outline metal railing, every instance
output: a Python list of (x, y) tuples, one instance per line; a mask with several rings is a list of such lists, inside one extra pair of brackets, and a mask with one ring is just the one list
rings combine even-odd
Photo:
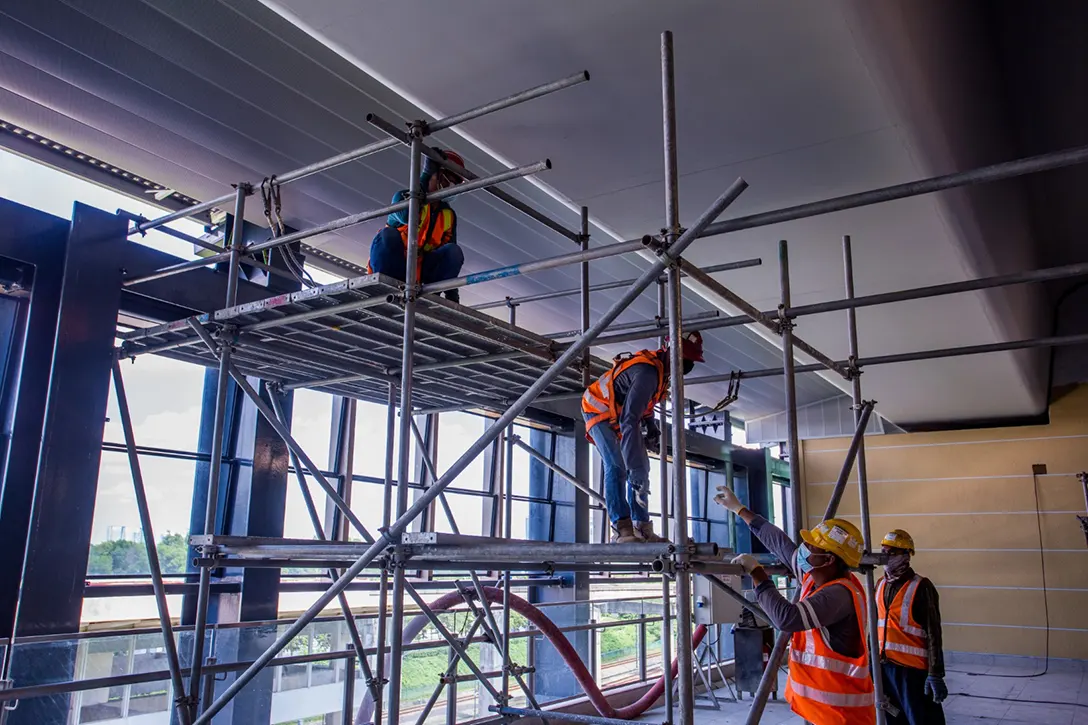
[[(127, 722), (127, 718), (161, 713), (164, 725), (168, 723), (174, 694), (169, 671), (161, 668), (163, 647), (160, 630), (151, 628), (119, 634), (115, 632), (90, 632), (77, 635), (33, 637), (18, 642), (15, 656), (43, 657), (48, 650), (69, 658), (74, 647), (79, 678), (71, 681), (43, 683), (0, 692), (0, 702), (72, 694), (68, 723)], [(661, 629), (660, 598), (652, 596), (618, 599), (544, 603), (539, 607), (554, 612), (565, 607), (589, 608), (590, 623), (559, 627), (564, 634), (587, 633), (588, 666), (604, 689), (656, 678), (662, 671), (659, 642)], [(350, 722), (365, 689), (342, 617), (323, 617), (316, 620), (285, 648), (285, 655), (270, 661), (274, 676), (266, 685), (275, 696), (318, 687), (336, 689), (343, 697), (333, 700), (328, 692), (321, 693), (320, 703), (341, 702), (346, 722)], [(253, 664), (249, 660), (223, 661), (217, 656), (249, 633), (271, 637), (292, 620), (277, 620), (269, 622), (237, 623), (210, 627), (211, 659), (203, 670), (201, 692), (213, 693), (216, 685)], [(572, 696), (551, 697), (538, 691), (535, 670), (541, 653), (540, 631), (527, 624), (511, 630), (512, 649), (521, 651), (519, 666), (527, 674), (528, 691), (552, 705)], [(479, 684), (465, 686), (473, 677), (458, 677), (454, 693), (460, 722), (487, 716), (489, 701)], [(405, 686), (402, 701), (401, 715), (421, 713), (432, 685), (442, 682), (442, 676)], [(435, 633), (430, 638), (403, 645), (404, 658), (431, 658), (444, 663), (446, 659), (427, 654), (439, 650), (451, 651), (448, 643)], [(368, 657), (376, 660), (375, 633), (377, 614), (355, 617), (364, 638)], [(469, 621), (464, 610), (439, 615), (454, 631), (464, 635)], [(179, 648), (184, 652), (183, 644), (193, 627), (175, 627)], [(445, 720), (450, 710), (434, 712), (423, 724)], [(115, 672), (120, 657), (124, 673), (95, 677), (95, 672)], [(486, 643), (486, 636), (476, 635), (466, 639), (469, 644)], [(730, 660), (732, 651), (717, 652), (720, 660)], [(309, 713), (306, 717), (336, 712), (340, 708)], [(498, 680), (502, 669), (484, 673)], [(626, 628), (630, 635), (625, 637), (615, 634)], [(514, 692), (512, 702), (526, 699)]]

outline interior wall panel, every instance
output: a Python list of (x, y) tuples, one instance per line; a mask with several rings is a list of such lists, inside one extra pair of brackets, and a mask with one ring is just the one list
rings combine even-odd
[[(868, 437), (866, 441), (872, 527), (875, 538), (896, 527), (910, 531), (917, 545), (916, 570), (936, 583), (940, 594), (946, 650), (1043, 656), (1050, 626), (1050, 656), (1088, 659), (1088, 546), (1076, 516), (1085, 514), (1084, 488), (1075, 474), (1088, 468), (1088, 386), (1081, 386), (1053, 403), (1048, 425)], [(805, 496), (809, 525), (817, 522), (831, 495), (849, 440), (842, 438), (803, 442)], [(851, 482), (844, 493), (839, 514), (858, 523), (858, 486)], [(1033, 476), (1032, 464), (1045, 464), (1046, 474)]]

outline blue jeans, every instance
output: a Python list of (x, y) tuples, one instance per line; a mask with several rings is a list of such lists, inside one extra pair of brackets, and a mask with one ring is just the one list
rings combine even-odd
[[(373, 239), (370, 252), (370, 266), (373, 271), (401, 281), (405, 281), (406, 251), (402, 237), (397, 229), (386, 226)], [(420, 251), (421, 261), (420, 283), (424, 284), (442, 281), (459, 276), (464, 260), (463, 250), (457, 244), (445, 244), (429, 252)]]
[(649, 522), (649, 514), (647, 510), (649, 490), (649, 471), (642, 469), (627, 470), (622, 454), (620, 441), (617, 432), (606, 422), (596, 425), (591, 429), (590, 434), (602, 459), (604, 470), (604, 492), (610, 520), (612, 524), (621, 519), (629, 518), (636, 522)]

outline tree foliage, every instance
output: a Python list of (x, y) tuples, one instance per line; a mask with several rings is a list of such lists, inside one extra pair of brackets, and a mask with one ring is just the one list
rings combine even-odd
[[(149, 566), (144, 543), (123, 540), (101, 542), (91, 545), (87, 573), (91, 575), (149, 574)], [(180, 573), (185, 571), (190, 554), (186, 535), (168, 532), (158, 540), (157, 547), (160, 566), (164, 573)]]

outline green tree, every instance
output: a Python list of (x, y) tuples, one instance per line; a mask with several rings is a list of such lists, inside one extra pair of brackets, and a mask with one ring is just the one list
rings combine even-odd
[[(122, 540), (94, 543), (90, 547), (87, 573), (91, 575), (136, 574), (149, 574), (149, 567), (144, 543)], [(187, 535), (168, 532), (157, 544), (160, 567), (164, 573), (179, 573), (185, 571), (190, 554)]]
[(182, 573), (186, 571), (188, 562), (191, 556), (188, 541), (188, 537), (184, 534), (167, 532), (158, 542), (158, 554), (161, 568), (164, 573)]

